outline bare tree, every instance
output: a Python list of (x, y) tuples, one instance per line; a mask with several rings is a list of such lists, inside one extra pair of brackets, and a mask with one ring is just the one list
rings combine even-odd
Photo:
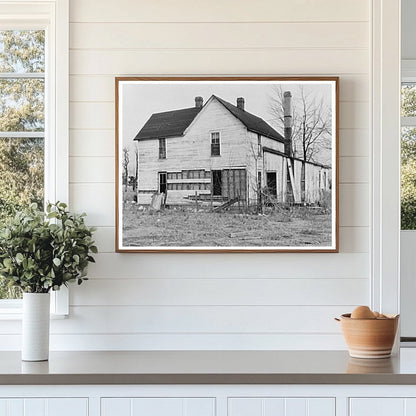
[(134, 187), (134, 191), (138, 193), (138, 185), (139, 167), (139, 149), (137, 143), (136, 141), (134, 153), (135, 155), (135, 178)]
[[(331, 147), (332, 123), (332, 114), (331, 109), (322, 96), (318, 96), (315, 91), (309, 90), (302, 85), (292, 92), (293, 96), (292, 132), (291, 139), (293, 147), (293, 156), (302, 160), (301, 179), (301, 201), (305, 202), (305, 190), (306, 162), (322, 163), (325, 164), (329, 158)], [(281, 130), (284, 125), (284, 90), (280, 87), (275, 90), (274, 94), (271, 98), (271, 103), (270, 108), (275, 120), (277, 121)]]
[(129, 150), (127, 147), (123, 147), (122, 152), (123, 152), (122, 159), (122, 165), (123, 171), (122, 176), (122, 180), (125, 187), (125, 192), (127, 192), (128, 186), (128, 167), (130, 160), (129, 154)]
[[(306, 162), (314, 162), (323, 163), (327, 157), (325, 154), (331, 147), (332, 122), (331, 109), (325, 101), (323, 97), (317, 98), (313, 92), (308, 90), (303, 86), (299, 86), (298, 90), (293, 92), (293, 123), (292, 138), (295, 156)], [(271, 113), (282, 129), (284, 123), (283, 96), (284, 92), (280, 86), (271, 98)]]

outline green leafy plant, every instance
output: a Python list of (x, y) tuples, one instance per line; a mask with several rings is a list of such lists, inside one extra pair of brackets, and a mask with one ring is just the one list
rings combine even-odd
[(67, 286), (69, 282), (77, 281), (80, 285), (85, 279), (89, 262), (95, 262), (91, 254), (98, 253), (91, 234), (96, 230), (85, 225), (84, 220), (85, 214), (71, 214), (67, 209), (66, 204), (58, 202), (54, 204), (48, 203), (45, 213), (39, 210), (36, 204), (32, 204), (18, 212), (13, 217), (8, 219), (0, 230), (0, 275), (10, 287), (16, 286), (29, 293), (48, 293), (51, 289), (57, 290), (63, 285)]

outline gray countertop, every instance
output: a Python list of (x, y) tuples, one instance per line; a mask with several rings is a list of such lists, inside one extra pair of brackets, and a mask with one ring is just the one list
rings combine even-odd
[(416, 384), (416, 349), (402, 349), (400, 353), (392, 358), (371, 360), (349, 358), (347, 351), (93, 351), (51, 352), (49, 362), (22, 362), (20, 352), (0, 352), (0, 385), (91, 384)]

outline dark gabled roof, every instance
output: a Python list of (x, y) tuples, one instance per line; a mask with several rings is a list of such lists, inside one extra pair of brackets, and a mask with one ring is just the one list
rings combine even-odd
[[(192, 122), (196, 116), (205, 106), (203, 107), (193, 107), (184, 109), (152, 114), (152, 115), (135, 137), (134, 140), (143, 140), (182, 136), (187, 128)], [(260, 134), (264, 136), (284, 143), (285, 139), (264, 120), (244, 110), (240, 109), (232, 104), (214, 95), (212, 96), (219, 101), (219, 102), (239, 120), (245, 125), (248, 130)]]
[(184, 132), (202, 108), (193, 107), (184, 109), (152, 114), (152, 115), (135, 137), (134, 140), (156, 139), (160, 138), (175, 137), (182, 136)]
[(213, 96), (222, 104), (237, 118), (245, 125), (248, 130), (253, 132), (258, 133), (264, 136), (284, 143), (285, 141), (284, 137), (275, 130), (266, 122), (263, 119), (237, 107), (230, 103), (216, 96)]

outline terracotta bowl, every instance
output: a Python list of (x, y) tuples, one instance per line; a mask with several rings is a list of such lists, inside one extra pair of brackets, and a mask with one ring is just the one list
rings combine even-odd
[(343, 314), (340, 319), (342, 331), (348, 347), (350, 356), (356, 358), (366, 358), (370, 359), (379, 358), (387, 358), (391, 356), (391, 352), (394, 342), (398, 325), (399, 315), (389, 317), (380, 319), (352, 319), (349, 314)]

